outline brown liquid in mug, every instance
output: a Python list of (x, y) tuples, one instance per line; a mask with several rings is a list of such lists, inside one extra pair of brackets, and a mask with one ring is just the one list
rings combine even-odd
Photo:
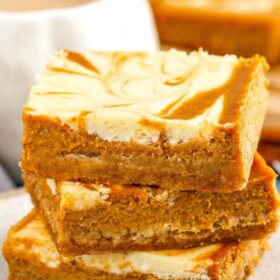
[(0, 11), (17, 12), (23, 12), (41, 10), (60, 8), (71, 7), (76, 6), (87, 3), (93, 1), (91, 0), (2, 0), (4, 1), (0, 1)]

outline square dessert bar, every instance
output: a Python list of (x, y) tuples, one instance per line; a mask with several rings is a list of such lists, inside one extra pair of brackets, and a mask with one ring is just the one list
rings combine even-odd
[(244, 279), (248, 273), (250, 273), (263, 252), (266, 248), (266, 240), (247, 241), (228, 244), (218, 244), (186, 250), (151, 251), (147, 252), (135, 251), (123, 253), (96, 253), (88, 255), (83, 255), (75, 257), (67, 257), (59, 254), (42, 220), (34, 212), (11, 229), (9, 233), (3, 249), (4, 255), (9, 265), (10, 274), (9, 280), (54, 280), (60, 279), (75, 280), (129, 280), (133, 279), (138, 280), (156, 280), (160, 279), (179, 280), (229, 280), (227, 279), (235, 280)]
[(253, 166), (251, 176), (247, 186), (244, 190), (230, 193), (214, 193), (191, 191), (168, 191), (160, 188), (116, 185), (107, 186), (81, 183), (77, 182), (63, 182), (47, 179), (41, 179), (27, 172), (24, 177), (27, 190), (30, 192), (32, 199), (38, 210), (46, 220), (60, 253), (68, 255), (76, 255), (98, 251), (131, 250), (146, 250), (181, 249), (223, 242), (230, 242), (238, 240), (261, 239), (276, 229), (278, 218), (279, 199), (275, 186), (275, 174), (264, 162), (260, 157), (256, 156)]
[(41, 177), (62, 180), (78, 180), (114, 184), (130, 184), (153, 185), (172, 190), (186, 190), (191, 189), (204, 191), (229, 192), (241, 189), (246, 186), (263, 122), (267, 98), (266, 81), (264, 73), (267, 67), (264, 59), (257, 56), (246, 59), (230, 55), (224, 57), (209, 55), (201, 50), (190, 54), (173, 50), (168, 52), (147, 53), (143, 52), (79, 52), (61, 51), (54, 56), (43, 75), (39, 79), (38, 84), (32, 87), (30, 96), (23, 112), (24, 132), (23, 139), (22, 168)]
[(161, 42), (173, 46), (188, 48), (195, 48), (202, 47), (208, 50), (212, 53), (221, 54), (233, 53), (247, 57), (258, 53), (265, 56), (270, 63), (277, 63), (280, 59), (280, 4), (278, 0), (266, 0), (254, 1), (252, 6), (252, 1), (220, 0), (222, 1), (208, 0), (200, 1), (180, 0), (175, 1), (171, 0), (151, 0), (153, 10)]

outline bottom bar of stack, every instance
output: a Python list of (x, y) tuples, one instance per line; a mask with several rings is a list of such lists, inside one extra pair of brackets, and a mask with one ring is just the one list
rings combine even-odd
[(254, 266), (258, 261), (262, 253), (267, 248), (267, 239), (224, 244), (217, 244), (185, 250), (145, 251), (138, 251), (117, 253), (97, 253), (84, 255), (73, 257), (60, 255), (40, 216), (34, 210), (25, 218), (10, 230), (7, 240), (4, 245), (4, 255), (9, 264), (10, 272), (10, 280), (20, 280), (24, 279), (33, 280), (56, 280), (60, 279), (75, 280), (93, 280), (145, 279), (175, 279), (196, 280), (217, 279), (215, 280), (228, 279), (244, 279), (246, 275), (250, 274)]

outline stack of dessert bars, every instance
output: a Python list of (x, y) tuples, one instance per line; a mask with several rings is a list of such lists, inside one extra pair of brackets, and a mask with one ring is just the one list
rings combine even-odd
[(36, 85), (32, 86), (29, 99), (23, 110), (24, 133), (21, 165), (26, 188), (30, 194), (36, 209), (11, 229), (4, 247), (4, 254), (10, 268), (10, 280), (33, 279), (40, 280), (75, 279), (140, 279), (237, 280), (246, 278), (267, 246), (268, 236), (277, 229), (279, 200), (275, 185), (275, 175), (256, 151), (265, 112), (267, 96), (265, 73), (268, 67), (264, 58), (257, 56), (249, 58), (239, 58), (233, 55), (213, 56), (201, 50), (189, 53), (173, 50), (166, 52), (147, 53), (143, 52), (82, 52), (60, 51), (52, 59)]

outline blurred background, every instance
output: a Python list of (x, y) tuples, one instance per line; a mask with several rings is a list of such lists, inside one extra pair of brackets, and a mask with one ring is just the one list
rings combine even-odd
[(0, 82), (1, 86), (0, 97), (0, 192), (22, 185), (21, 174), (18, 164), (20, 160), (22, 127), (21, 120), (21, 113), (23, 105), (27, 99), (29, 92), (28, 86), (36, 81), (36, 75), (42, 72), (51, 54), (62, 48), (74, 50), (140, 50), (153, 51), (159, 49), (179, 48), (187, 51), (202, 47), (210, 53), (221, 54), (232, 53), (246, 57), (256, 54), (264, 55), (271, 66), (268, 75), (270, 96), (266, 118), (259, 148), (260, 153), (275, 170), (280, 174), (280, 0), (121, 0), (0, 0)]

